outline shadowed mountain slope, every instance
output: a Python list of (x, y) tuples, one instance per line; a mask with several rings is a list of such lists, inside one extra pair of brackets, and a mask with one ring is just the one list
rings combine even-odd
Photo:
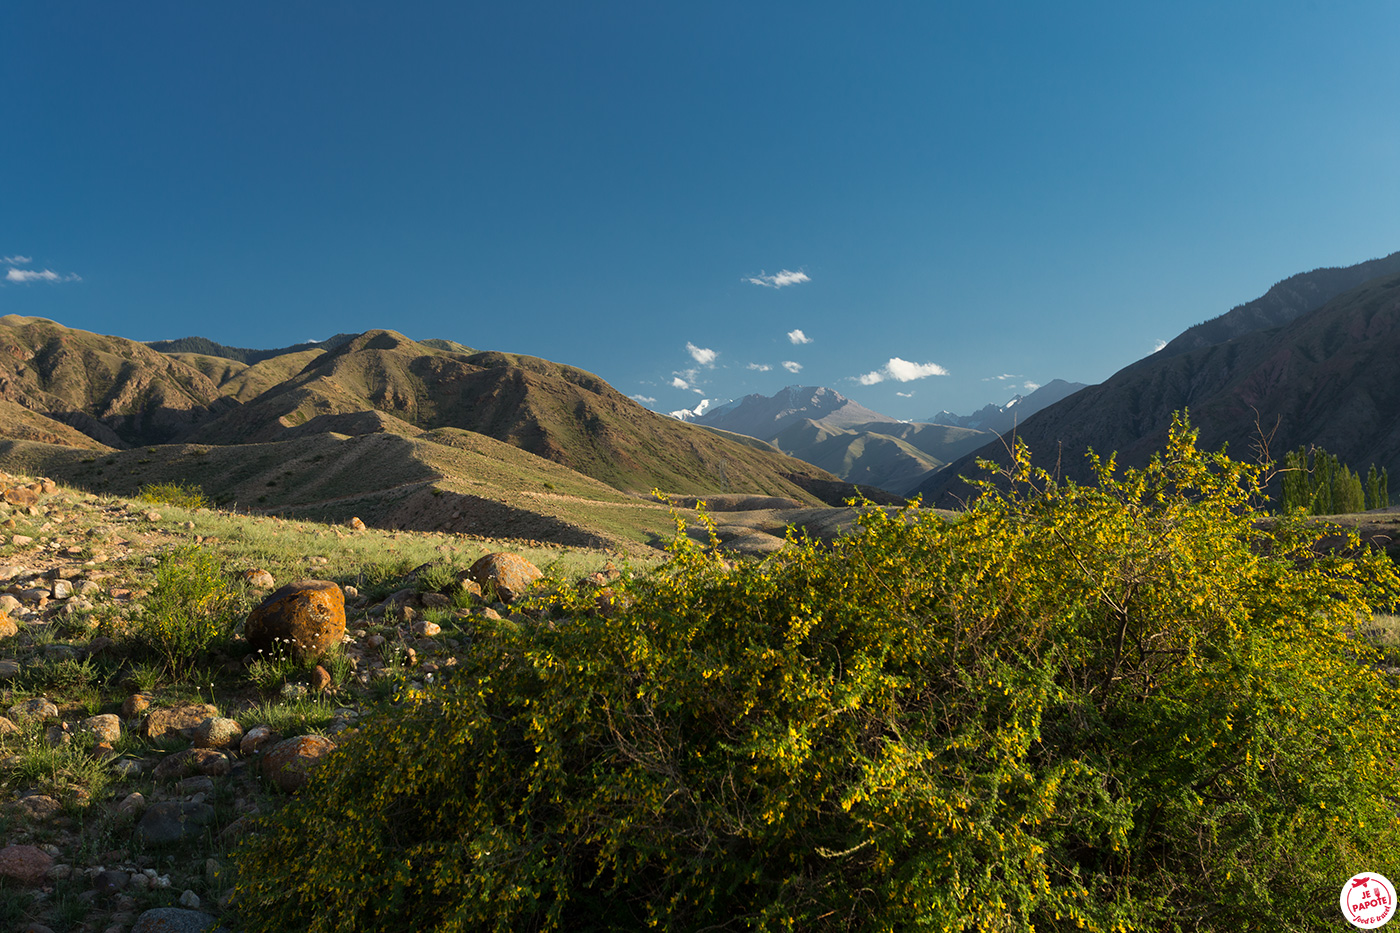
[(0, 398), (69, 426), (104, 445), (116, 448), (176, 441), (235, 403), (223, 399), (211, 378), (180, 361), (135, 342), (72, 329), (44, 319), (9, 315), (0, 318)]
[[(1158, 354), (1124, 369), (1101, 385), (1090, 387), (1032, 417), (1018, 429), (1039, 464), (1081, 482), (1090, 478), (1084, 452), (1091, 448), (1105, 456), (1116, 451), (1120, 465), (1140, 465), (1163, 446), (1173, 411), (1188, 409), (1203, 446), (1212, 449), (1228, 444), (1235, 457), (1248, 457), (1261, 427), (1275, 458), (1298, 446), (1319, 445), (1361, 471), (1372, 464), (1392, 470), (1400, 468), (1400, 371), (1394, 362), (1400, 354), (1400, 275), (1375, 279), (1278, 329), (1252, 332), (1229, 341), (1166, 357)], [(1005, 451), (998, 443), (979, 450), (921, 487), (929, 499), (947, 505), (967, 491), (955, 478), (972, 470), (972, 457), (983, 456), (1005, 462)]]

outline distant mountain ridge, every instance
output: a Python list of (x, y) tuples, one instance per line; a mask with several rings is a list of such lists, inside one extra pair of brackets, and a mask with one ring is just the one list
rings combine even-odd
[(989, 404), (968, 416), (960, 416), (944, 410), (925, 420), (929, 423), (949, 425), (1003, 434), (1010, 432), (1017, 424), (1039, 411), (1084, 388), (1085, 384), (1068, 382), (1061, 379), (1055, 379), (1025, 396), (1018, 394), (1003, 405)]
[(735, 432), (764, 440), (783, 452), (828, 471), (849, 483), (881, 489), (899, 498), (929, 474), (984, 441), (984, 433), (963, 427), (904, 422), (864, 407), (832, 389), (818, 386), (788, 386), (771, 397), (755, 393), (689, 417), (697, 425)]
[[(1077, 482), (1092, 480), (1084, 453), (1091, 449), (1105, 457), (1116, 452), (1119, 465), (1141, 466), (1162, 446), (1174, 411), (1187, 411), (1207, 450), (1227, 445), (1234, 456), (1249, 458), (1263, 431), (1274, 459), (1299, 446), (1319, 445), (1362, 472), (1372, 464), (1393, 471), (1400, 468), (1400, 371), (1393, 362), (1400, 354), (1400, 274), (1392, 273), (1365, 282), (1273, 328), (1270, 314), (1247, 312), (1232, 319), (1224, 330), (1194, 328), (1173, 344), (1200, 344), (1171, 354), (1161, 351), (1127, 366), (1100, 385), (1088, 387), (1029, 418), (1016, 429), (1039, 464)], [(951, 506), (970, 491), (957, 477), (972, 471), (977, 456), (1004, 462), (1007, 454), (1001, 445), (989, 445), (953, 463), (945, 473), (929, 477), (918, 489), (928, 501)], [(1344, 270), (1326, 269), (1291, 277), (1266, 305), (1281, 309), (1286, 303), (1279, 295), (1318, 295), (1371, 269), (1392, 267), (1397, 254)], [(1259, 308), (1263, 298), (1241, 308)]]
[(146, 342), (146, 346), (158, 352), (171, 355), (187, 353), (233, 360), (250, 366), (276, 357), (308, 350), (332, 350), (354, 338), (355, 334), (337, 334), (322, 341), (310, 341), (278, 349), (262, 350), (233, 347), (217, 343), (207, 338), (194, 336), (168, 340)]
[(897, 419), (873, 411), (826, 387), (793, 385), (786, 387), (771, 397), (755, 393), (725, 404), (710, 408), (692, 418), (693, 423), (718, 428), (768, 440), (793, 424), (808, 420), (833, 429), (877, 422), (898, 423)]

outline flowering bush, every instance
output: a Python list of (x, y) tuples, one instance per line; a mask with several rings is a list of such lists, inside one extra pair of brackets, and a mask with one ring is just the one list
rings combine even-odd
[(213, 646), (231, 636), (242, 614), (242, 593), (223, 572), (217, 555), (194, 545), (186, 545), (174, 549), (164, 555), (154, 570), (154, 582), (133, 631), (137, 644), (160, 659), (169, 674), (177, 677), (187, 673), (187, 667)]
[(678, 536), (668, 566), (632, 582), (607, 616), (556, 594), (553, 623), (485, 629), (453, 677), (370, 720), (239, 855), (239, 898), (248, 930), (786, 930), (1333, 929), (1339, 885), (1355, 871), (1396, 872), (1397, 698), (1350, 631), (1372, 606), (1397, 594), (1397, 576), (1382, 556), (1313, 553), (1318, 532), (1287, 516), (1265, 531), (1252, 504), (1262, 495), (1259, 470), (1196, 449), (1194, 432), (1179, 421), (1162, 456), (1120, 478), (1107, 462), (1095, 487), (1057, 484), (1019, 452), (1000, 492), (991, 485), (955, 523), (918, 510), (866, 510), (858, 531), (828, 546), (800, 540), (766, 562), (732, 564)]

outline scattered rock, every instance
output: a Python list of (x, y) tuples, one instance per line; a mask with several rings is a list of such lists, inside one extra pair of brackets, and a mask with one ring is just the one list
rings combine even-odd
[(0, 850), (0, 875), (8, 878), (24, 886), (33, 886), (42, 883), (54, 859), (42, 850), (32, 845), (9, 845)]
[(116, 870), (106, 870), (97, 874), (92, 880), (92, 888), (100, 897), (114, 894), (125, 889), (130, 884), (130, 876), (127, 872)]
[(311, 688), (319, 692), (323, 692), (331, 687), (332, 679), (330, 674), (324, 667), (317, 665), (313, 670), (311, 676)]
[(34, 539), (30, 536), (16, 534), (10, 537), (11, 544), (17, 547), (22, 547), (27, 546), (33, 543)]
[(262, 651), (269, 655), (286, 653), (303, 663), (313, 662), (344, 637), (345, 629), (344, 597), (340, 588), (333, 582), (321, 580), (301, 580), (287, 585), (273, 593), (250, 613), (244, 628), (247, 641), (253, 651)]
[(460, 571), (457, 575), (457, 580), (460, 587), (471, 596), (479, 600), (483, 597), (481, 586), (472, 576), (472, 572), (469, 568), (468, 570)]
[(10, 719), (18, 723), (24, 720), (38, 720), (57, 719), (59, 711), (55, 704), (45, 698), (34, 698), (17, 703), (10, 707), (8, 714)]
[(156, 739), (168, 736), (176, 736), (189, 740), (193, 738), (194, 732), (204, 720), (221, 715), (217, 708), (209, 704), (199, 704), (168, 708), (155, 708), (150, 710), (141, 729), (141, 735), (148, 739)]
[(196, 910), (200, 907), (201, 903), (200, 899), (194, 891), (186, 889), (182, 894), (179, 900), (181, 906), (191, 910)]
[(136, 717), (151, 707), (152, 698), (140, 693), (129, 695), (122, 705), (121, 712), (122, 718), (131, 719)]
[(51, 596), (55, 599), (66, 599), (72, 596), (74, 592), (72, 584), (68, 580), (60, 579), (54, 581), (51, 587)]
[(313, 735), (303, 735), (279, 742), (263, 759), (261, 767), (263, 775), (279, 787), (283, 792), (294, 793), (304, 785), (311, 770), (320, 764), (326, 755), (335, 748), (334, 743), (323, 736)]
[(508, 603), (520, 597), (534, 581), (542, 577), (542, 572), (528, 560), (516, 554), (507, 552), (498, 552), (484, 555), (469, 568), (470, 577), (486, 592), (494, 591), (499, 599)]
[(248, 587), (256, 589), (270, 590), (275, 586), (275, 581), (271, 573), (261, 568), (242, 571), (239, 576)]
[(420, 595), (419, 599), (422, 606), (425, 610), (435, 610), (446, 609), (451, 605), (451, 601), (447, 596), (440, 593), (432, 592), (428, 592)]
[(244, 757), (251, 757), (269, 746), (281, 741), (282, 737), (266, 725), (256, 725), (244, 735), (239, 748), (240, 755)]
[(21, 602), (15, 597), (8, 593), (0, 594), (0, 610), (8, 614), (22, 611), (23, 607)]
[(243, 737), (244, 733), (241, 727), (235, 720), (221, 717), (212, 717), (203, 721), (194, 731), (192, 738), (194, 747), (220, 749), (237, 746)]
[(8, 681), (18, 676), (21, 670), (21, 666), (19, 662), (12, 659), (0, 659), (0, 681)]
[(39, 498), (40, 490), (36, 485), (13, 487), (5, 490), (0, 495), (9, 504), (20, 507), (26, 507), (36, 505)]
[(411, 633), (418, 637), (431, 637), (440, 634), (442, 628), (437, 624), (426, 620), (422, 620), (413, 623), (411, 627)]
[(80, 731), (95, 736), (99, 743), (115, 744), (121, 737), (121, 718), (114, 714), (101, 714), (84, 719), (78, 726)]
[(22, 730), (12, 721), (6, 717), (0, 716), (0, 736), (12, 734), (16, 734)]
[(169, 907), (149, 909), (140, 915), (130, 933), (218, 933), (223, 927), (216, 927), (216, 918), (209, 914), (190, 909)]
[(203, 832), (203, 828), (214, 819), (214, 809), (205, 803), (169, 801), (150, 805), (137, 824), (134, 835), (138, 843), (161, 845), (174, 843), (199, 836)]
[(347, 524), (350, 529), (357, 531), (362, 531), (366, 530), (366, 525), (359, 517), (352, 517)]
[(51, 796), (40, 794), (34, 794), (20, 798), (15, 804), (15, 810), (34, 822), (45, 822), (59, 815), (62, 808), (60, 802)]
[(125, 797), (116, 805), (115, 814), (119, 819), (133, 820), (142, 814), (146, 808), (146, 800), (140, 792), (133, 792)]
[(0, 611), (0, 640), (12, 637), (18, 634), (18, 626), (7, 612)]
[(222, 776), (230, 774), (231, 766), (226, 754), (211, 748), (190, 748), (167, 757), (156, 766), (152, 776), (159, 781), (175, 781), (195, 775)]

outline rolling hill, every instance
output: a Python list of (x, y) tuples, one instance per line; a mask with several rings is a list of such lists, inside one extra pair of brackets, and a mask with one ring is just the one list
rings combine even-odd
[(391, 331), (378, 330), (280, 351), (237, 351), (242, 360), (219, 356), (220, 344), (190, 337), (165, 354), (133, 341), (70, 329), (50, 321), (12, 316), (0, 319), (0, 445), (0, 462), (100, 491), (132, 493), (147, 482), (196, 482), (220, 502), (258, 511), (331, 518), (358, 517), (390, 526), (526, 537), (583, 545), (657, 543), (670, 535), (670, 513), (648, 497), (651, 489), (692, 496), (736, 494), (779, 497), (809, 508), (835, 496), (855, 492), (834, 476), (753, 439), (689, 425), (650, 412), (584, 370), (527, 356), (475, 350), (445, 339), (417, 342)]

